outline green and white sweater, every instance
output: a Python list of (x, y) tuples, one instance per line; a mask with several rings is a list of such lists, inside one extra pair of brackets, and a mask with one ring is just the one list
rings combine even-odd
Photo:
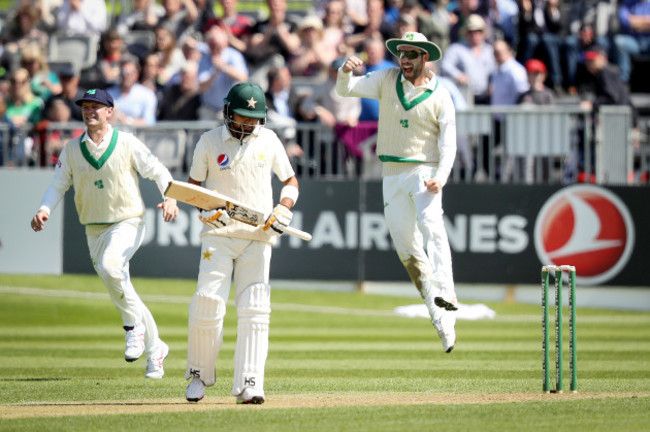
[(438, 167), (434, 177), (444, 185), (451, 171), (456, 153), (455, 109), (449, 92), (440, 85), (434, 74), (430, 72), (428, 84), (416, 87), (402, 76), (398, 67), (373, 72), (361, 77), (355, 77), (350, 73), (346, 74), (339, 70), (336, 89), (340, 96), (354, 96), (380, 100), (380, 109), (378, 129), (377, 154), (383, 163), (383, 175), (399, 174), (409, 168), (412, 163), (430, 164)]

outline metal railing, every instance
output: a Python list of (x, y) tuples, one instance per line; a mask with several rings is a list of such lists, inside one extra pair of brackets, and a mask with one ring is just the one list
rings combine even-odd
[[(603, 184), (647, 184), (650, 170), (650, 145), (647, 138), (650, 122), (642, 123), (640, 133), (633, 134), (630, 125), (630, 111), (628, 107), (602, 107), (598, 116), (574, 106), (541, 106), (491, 107), (478, 106), (456, 114), (458, 152), (450, 181), (458, 183), (506, 183), (551, 184), (593, 181)], [(303, 153), (292, 153), (291, 160), (298, 176), (323, 179), (380, 178), (381, 165), (374, 152), (377, 135), (375, 122), (365, 122), (354, 128), (339, 127), (333, 130), (319, 123), (298, 123), (295, 127), (294, 149), (300, 149)], [(115, 126), (121, 130), (132, 132), (150, 147), (152, 151), (173, 172), (186, 173), (190, 168), (194, 148), (201, 134), (217, 126), (213, 121), (183, 122), (165, 121), (150, 127)], [(51, 123), (35, 134), (29, 125), (21, 129), (14, 129), (0, 123), (0, 166), (49, 166), (56, 158), (56, 149), (49, 148), (48, 136), (68, 138), (79, 134), (84, 127), (83, 123)], [(266, 124), (283, 137), (285, 131), (277, 125)]]

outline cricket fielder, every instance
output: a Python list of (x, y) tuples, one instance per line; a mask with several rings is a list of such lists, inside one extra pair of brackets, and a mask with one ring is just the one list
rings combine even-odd
[[(190, 303), (186, 379), (192, 379), (186, 390), (186, 400), (196, 403), (204, 397), (205, 387), (215, 385), (215, 363), (221, 349), (223, 338), (223, 323), (232, 281), (238, 317), (237, 338), (234, 360), (233, 394), (237, 403), (261, 404), (265, 401), (264, 386), (264, 371), (268, 348), (270, 313), (270, 294), (269, 275), (272, 246), (292, 220), (291, 209), (298, 198), (298, 183), (283, 145), (275, 133), (264, 127), (267, 110), (264, 93), (259, 86), (249, 83), (241, 83), (232, 87), (224, 101), (224, 124), (203, 134), (196, 145), (188, 182), (211, 189), (239, 201), (254, 205), (269, 216), (265, 225), (257, 227), (231, 219), (226, 209), (216, 209), (202, 212), (199, 216), (204, 225), (200, 235), (202, 244), (197, 289)], [(273, 172), (283, 184), (278, 205), (273, 206), (272, 176)]]
[[(40, 208), (30, 223), (34, 231), (41, 231), (50, 214), (57, 206), (70, 186), (74, 186), (76, 208), (81, 224), (85, 225), (88, 246), (94, 268), (108, 290), (111, 299), (121, 314), (126, 336), (125, 360), (132, 363), (145, 353), (147, 360), (146, 378), (159, 378), (164, 376), (163, 362), (170, 349), (159, 337), (157, 326), (151, 313), (138, 296), (131, 282), (129, 271), (129, 262), (142, 243), (145, 233), (144, 213), (145, 209), (138, 183), (138, 174), (155, 181), (162, 195), (172, 178), (168, 170), (151, 153), (145, 144), (129, 133), (119, 132), (108, 123), (114, 109), (112, 96), (102, 89), (90, 89), (75, 103), (81, 107), (86, 130), (81, 137), (70, 140), (63, 150), (56, 166), (53, 179), (42, 200)], [(177, 219), (178, 211), (176, 200), (168, 198), (158, 205), (166, 222)]]
[(400, 67), (376, 71), (361, 77), (352, 77), (352, 71), (363, 64), (356, 56), (350, 56), (339, 70), (336, 89), (339, 95), (378, 99), (380, 104), (378, 131), (377, 154), (382, 163), (384, 211), (388, 227), (398, 255), (428, 308), (433, 323), (442, 341), (443, 350), (448, 353), (452, 351), (456, 340), (455, 327), (457, 304), (452, 272), (451, 254), (446, 230), (443, 222), (442, 191), (452, 168), (456, 152), (455, 110), (449, 93), (438, 81), (434, 73), (425, 67), (426, 62), (440, 60), (441, 50), (420, 33), (408, 32), (399, 39), (389, 39), (385, 45), (398, 59)]

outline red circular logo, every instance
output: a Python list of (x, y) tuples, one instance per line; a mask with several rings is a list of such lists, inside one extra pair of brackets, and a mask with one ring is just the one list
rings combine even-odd
[(576, 267), (577, 281), (582, 284), (593, 285), (604, 283), (618, 274), (629, 260), (634, 244), (634, 225), (628, 209), (618, 197), (608, 190), (590, 185), (577, 185), (562, 189), (550, 197), (543, 206), (535, 224), (535, 247), (542, 264), (571, 265)]

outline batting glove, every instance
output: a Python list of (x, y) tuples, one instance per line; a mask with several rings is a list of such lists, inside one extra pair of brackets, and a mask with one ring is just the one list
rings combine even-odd
[(268, 231), (270, 227), (272, 231), (268, 232), (274, 235), (282, 235), (285, 231), (286, 227), (290, 224), (293, 214), (287, 207), (278, 203), (271, 214), (267, 219), (265, 224), (263, 228), (264, 231)]
[(228, 213), (225, 208), (219, 208), (212, 210), (206, 211), (202, 211), (199, 215), (199, 220), (212, 228), (217, 229), (222, 228), (226, 226), (230, 223), (231, 219)]

